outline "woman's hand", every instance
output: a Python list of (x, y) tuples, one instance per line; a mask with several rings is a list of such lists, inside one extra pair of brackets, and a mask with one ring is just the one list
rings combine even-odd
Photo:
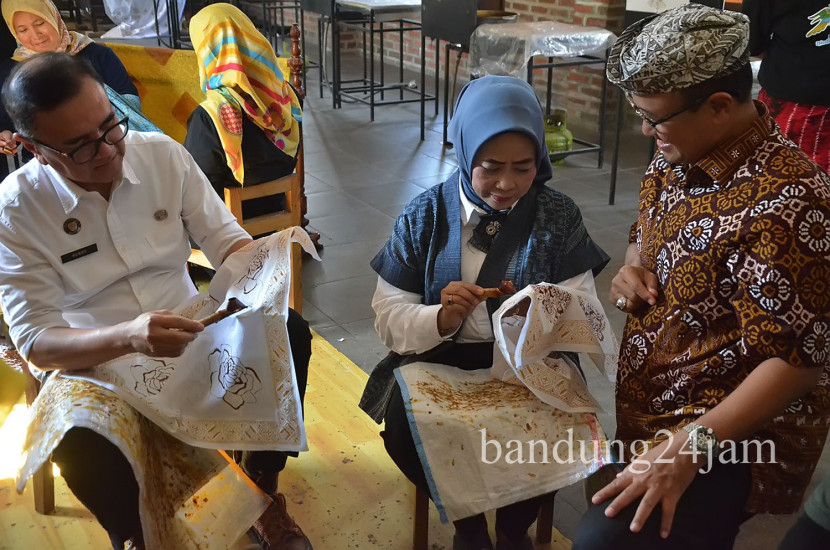
[(2, 149), (3, 154), (10, 155), (14, 155), (17, 151), (18, 143), (14, 138), (12, 132), (8, 130), (0, 131), (0, 146)]
[(441, 308), (438, 314), (437, 322), (439, 333), (443, 335), (451, 334), (459, 328), (464, 319), (468, 317), (483, 300), (483, 289), (477, 285), (461, 281), (452, 281), (441, 292)]
[(654, 305), (659, 294), (659, 283), (655, 274), (640, 266), (624, 265), (612, 279), (609, 297), (612, 303), (620, 310), (629, 313), (637, 310), (645, 304)]

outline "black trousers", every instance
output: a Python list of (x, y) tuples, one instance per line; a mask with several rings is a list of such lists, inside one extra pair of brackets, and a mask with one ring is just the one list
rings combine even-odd
[(635, 548), (639, 550), (727, 550), (732, 548), (741, 524), (752, 516), (743, 510), (751, 489), (750, 463), (724, 464), (715, 461), (711, 470), (706, 474), (698, 473), (679, 501), (675, 512), (670, 535), (667, 539), (660, 538), (661, 511), (658, 504), (639, 533), (632, 533), (629, 528), (640, 500), (635, 501), (611, 519), (603, 514), (613, 498), (598, 506), (591, 506), (583, 517), (573, 544), (573, 550), (587, 550)]
[[(141, 527), (138, 509), (139, 488), (130, 465), (119, 449), (106, 438), (87, 428), (73, 428), (68, 431), (52, 455), (52, 461), (58, 464), (63, 478), (76, 497), (91, 511), (110, 537), (113, 547), (122, 550), (125, 540), (141, 536)], [(306, 321), (295, 310), (289, 310), (287, 328), (301, 401), (304, 397), (311, 353), (311, 334)], [(247, 473), (275, 473), (284, 469), (288, 456), (297, 454), (277, 451), (256, 451), (245, 453), (243, 464)]]
[[(386, 424), (381, 434), (388, 454), (406, 477), (421, 491), (430, 494), (428, 483), (413, 440), (406, 414), (401, 390), (397, 385), (384, 419)], [(541, 498), (533, 498), (497, 509), (496, 528), (498, 532), (509, 540), (521, 540), (537, 517), (541, 502)], [(464, 370), (477, 370), (483, 368), (488, 368), (492, 365), (493, 343), (483, 343), (481, 344), (457, 344), (439, 355), (430, 357), (430, 361), (454, 366)], [(486, 528), (484, 513), (454, 522), (457, 530), (467, 540), (475, 537), (474, 533)]]
[(830, 531), (826, 529), (814, 521), (806, 514), (802, 514), (794, 525), (788, 531), (779, 546), (777, 550), (826, 550), (830, 544)]

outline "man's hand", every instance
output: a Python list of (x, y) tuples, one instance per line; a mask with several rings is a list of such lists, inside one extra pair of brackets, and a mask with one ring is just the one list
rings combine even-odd
[(437, 322), (439, 333), (443, 335), (453, 333), (461, 324), (475, 309), (481, 303), (483, 291), (482, 287), (462, 281), (452, 281), (441, 292), (441, 309), (438, 314)]
[(712, 466), (707, 463), (707, 455), (680, 451), (687, 448), (688, 436), (682, 430), (632, 461), (630, 465), (617, 475), (616, 479), (593, 496), (592, 503), (596, 505), (616, 496), (606, 510), (606, 516), (613, 517), (637, 499), (642, 497), (630, 527), (631, 532), (639, 532), (659, 503), (662, 512), (660, 534), (662, 538), (667, 538), (670, 533), (677, 503), (700, 469), (706, 470)]
[(609, 295), (610, 301), (616, 305), (620, 298), (625, 298), (625, 303), (620, 309), (628, 314), (635, 311), (645, 304), (654, 305), (659, 294), (659, 282), (655, 274), (640, 266), (624, 265), (618, 272), (612, 280)]
[(151, 357), (178, 357), (183, 353), (188, 344), (196, 338), (197, 334), (204, 329), (203, 325), (197, 321), (183, 317), (166, 310), (143, 313), (132, 321), (126, 324), (126, 328), (130, 344), (134, 351), (138, 352)]

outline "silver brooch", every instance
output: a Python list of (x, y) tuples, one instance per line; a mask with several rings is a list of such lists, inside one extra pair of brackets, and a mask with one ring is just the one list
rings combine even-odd
[(486, 227), (485, 231), (487, 235), (491, 237), (495, 235), (499, 232), (501, 225), (501, 221), (491, 221)]

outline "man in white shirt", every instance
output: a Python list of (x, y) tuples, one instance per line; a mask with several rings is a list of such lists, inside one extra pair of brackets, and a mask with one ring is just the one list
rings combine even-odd
[[(178, 357), (204, 327), (198, 322), (169, 311), (197, 292), (185, 269), (192, 237), (215, 266), (252, 240), (225, 207), (185, 149), (163, 134), (128, 132), (128, 119), (118, 120), (95, 71), (81, 60), (63, 54), (47, 53), (23, 63), (3, 87), (4, 103), (17, 128), (17, 138), (36, 158), (8, 177), (0, 188), (0, 302), (14, 342), (23, 358), (43, 371), (84, 369), (136, 351), (151, 357)], [(73, 492), (94, 513), (118, 549), (128, 540), (141, 544), (142, 528), (138, 513), (138, 487), (129, 462), (107, 438), (85, 428), (72, 427), (54, 451), (53, 458)], [(285, 513), (284, 500), (280, 499), (258, 521), (291, 525), (288, 533), (260, 525), (257, 530), (277, 548), (311, 548), (306, 538)], [(306, 322), (292, 311), (287, 324), (301, 397), (305, 390), (311, 338)], [(285, 452), (252, 452), (246, 473), (267, 493), (276, 493), (276, 475), (285, 465)]]

